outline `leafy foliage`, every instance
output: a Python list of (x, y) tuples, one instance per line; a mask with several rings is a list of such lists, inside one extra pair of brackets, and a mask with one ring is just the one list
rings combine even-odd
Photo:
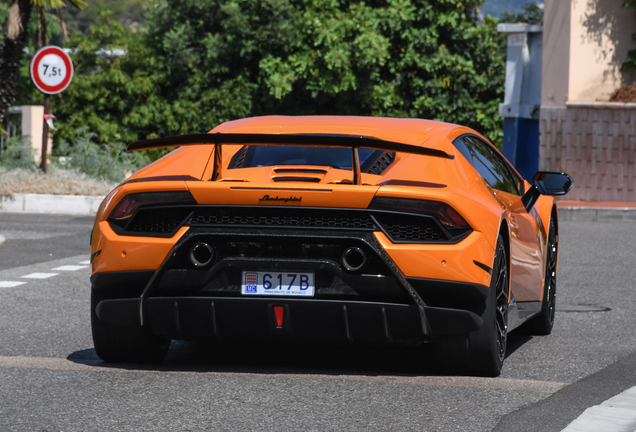
[(0, 166), (10, 169), (21, 168), (34, 169), (35, 165), (33, 157), (33, 152), (30, 143), (24, 141), (17, 137), (11, 137), (5, 141), (3, 150), (0, 154)]
[(621, 84), (619, 88), (614, 91), (610, 96), (609, 101), (614, 102), (631, 103), (636, 102), (636, 85), (631, 85)]
[(127, 172), (136, 170), (140, 164), (145, 162), (142, 155), (135, 153), (126, 153), (124, 144), (114, 144), (106, 145), (93, 142), (96, 134), (88, 132), (86, 129), (82, 129), (79, 136), (72, 146), (66, 141), (60, 142), (56, 149), (56, 166), (63, 169), (73, 169), (84, 173), (93, 178), (114, 182), (119, 182), (125, 179)]
[[(530, 0), (484, 0), (483, 5), (481, 9), (484, 15), (490, 15), (502, 19), (506, 14), (514, 16), (522, 13), (522, 8), (530, 2)], [(531, 4), (542, 3), (544, 2), (541, 0), (533, 0)]]
[[(627, 57), (625, 61), (621, 66), (621, 71), (631, 71), (636, 70), (636, 49), (628, 51)], [(622, 7), (627, 7), (636, 8), (636, 0), (626, 0), (622, 3)], [(633, 34), (632, 37), (636, 39), (636, 34)]]
[(517, 14), (511, 14), (505, 11), (503, 14), (502, 22), (511, 23), (525, 23), (533, 25), (543, 25), (543, 10), (533, 3), (529, 3), (521, 7), (521, 12)]
[[(60, 128), (57, 136), (72, 142), (78, 127), (85, 125), (96, 133), (98, 142), (128, 142), (152, 137), (207, 131), (223, 121), (249, 116), (272, 114), (291, 115), (308, 114), (363, 115), (430, 118), (472, 126), (500, 145), (502, 134), (497, 109), (503, 95), (505, 38), (496, 32), (496, 20), (488, 17), (480, 24), (476, 16), (481, 0), (375, 0), (368, 3), (352, 3), (341, 0), (175, 0), (168, 3), (151, 0), (145, 29), (136, 34), (112, 16), (102, 16), (102, 24), (92, 27), (91, 34), (75, 36), (70, 46), (78, 49), (73, 55), (76, 73), (73, 83), (63, 95), (54, 99), (54, 109)], [(127, 50), (127, 55), (115, 58), (96, 55), (98, 48)]]
[[(24, 78), (25, 52), (33, 52), (34, 44), (38, 49), (47, 44), (52, 32), (59, 33), (61, 29), (58, 19), (46, 10), (57, 9), (66, 5), (63, 0), (16, 0), (11, 8), (3, 1), (0, 10), (0, 17), (7, 20), (7, 29), (6, 34), (0, 33), (0, 123), (1, 123), (9, 107), (15, 104), (23, 92), (29, 93), (20, 83), (24, 82)], [(85, 0), (67, 0), (70, 4), (78, 8), (86, 7)], [(36, 43), (30, 36), (35, 36)]]
[(91, 26), (99, 24), (103, 12), (109, 10), (113, 11), (114, 17), (119, 21), (127, 25), (136, 26), (145, 23), (144, 10), (146, 4), (146, 0), (90, 0), (87, 7), (82, 9), (72, 8), (64, 8), (62, 16), (65, 21), (70, 32), (75, 32), (88, 33)]

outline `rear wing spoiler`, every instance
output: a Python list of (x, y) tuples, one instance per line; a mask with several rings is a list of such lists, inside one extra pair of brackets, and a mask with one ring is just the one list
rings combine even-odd
[(127, 146), (127, 151), (131, 151), (189, 145), (215, 144), (213, 173), (210, 180), (215, 181), (221, 179), (222, 144), (284, 145), (295, 146), (315, 146), (352, 148), (353, 184), (361, 184), (360, 163), (358, 152), (358, 148), (368, 148), (378, 150), (401, 152), (450, 159), (455, 157), (441, 150), (379, 139), (366, 136), (331, 134), (276, 134), (218, 133), (191, 134), (153, 139), (135, 142)]

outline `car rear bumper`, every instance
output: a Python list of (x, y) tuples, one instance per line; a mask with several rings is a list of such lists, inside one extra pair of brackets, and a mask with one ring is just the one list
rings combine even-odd
[[(100, 318), (110, 323), (145, 327), (154, 333), (176, 339), (197, 339), (211, 337), (260, 340), (279, 338), (374, 343), (416, 344), (447, 335), (468, 333), (482, 326), (481, 315), (490, 290), (488, 286), (472, 283), (406, 277), (370, 231), (315, 230), (309, 233), (303, 230), (197, 229), (189, 231), (182, 236), (157, 270), (94, 273), (91, 279), (94, 289), (103, 291), (97, 311)], [(311, 298), (296, 298), (271, 296), (245, 297), (241, 288), (244, 271), (280, 271), (309, 272), (315, 274), (315, 295)], [(366, 252), (366, 266), (355, 270), (347, 269), (342, 261), (343, 251), (353, 247)], [(205, 244), (215, 251), (214, 258), (204, 267), (193, 266), (190, 256), (193, 246)], [(283, 306), (287, 320), (280, 326), (273, 326), (273, 306)]]
[[(100, 319), (114, 324), (136, 327), (143, 326), (153, 333), (181, 340), (216, 339), (228, 341), (263, 342), (276, 341), (302, 343), (338, 343), (416, 345), (431, 339), (422, 332), (420, 312), (417, 306), (388, 303), (301, 299), (208, 297), (164, 297), (144, 299), (143, 309), (140, 298), (103, 300), (96, 305), (96, 313)], [(478, 329), (483, 323), (477, 314), (466, 310), (426, 307), (426, 316), (432, 332), (436, 336), (466, 333)], [(283, 308), (282, 321), (280, 326), (273, 309), (278, 306)]]

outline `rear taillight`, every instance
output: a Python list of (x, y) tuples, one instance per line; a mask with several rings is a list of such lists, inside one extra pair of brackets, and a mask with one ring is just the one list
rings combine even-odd
[(189, 191), (172, 191), (170, 192), (151, 192), (135, 193), (127, 195), (120, 201), (111, 213), (108, 219), (110, 223), (120, 228), (125, 228), (130, 220), (140, 208), (174, 207), (191, 206), (196, 205), (196, 201)]
[(375, 210), (432, 217), (439, 221), (449, 234), (452, 240), (463, 237), (467, 233), (471, 231), (471, 227), (460, 214), (447, 204), (442, 202), (404, 198), (386, 197), (376, 197), (372, 201), (368, 208), (370, 210)]

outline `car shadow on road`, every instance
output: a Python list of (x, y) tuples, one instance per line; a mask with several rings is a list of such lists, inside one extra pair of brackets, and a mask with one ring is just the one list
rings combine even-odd
[(224, 344), (201, 341), (173, 341), (167, 358), (161, 364), (132, 364), (110, 363), (101, 361), (93, 349), (78, 350), (66, 358), (75, 363), (98, 367), (145, 371), (190, 372), (218, 372), (272, 374), (371, 375), (412, 375), (435, 374), (436, 368), (428, 347), (418, 348), (329, 346), (313, 346)]
[[(415, 348), (411, 347), (376, 346), (270, 345), (226, 344), (207, 341), (173, 341), (168, 355), (165, 361), (159, 364), (127, 364), (102, 362), (92, 348), (74, 352), (66, 358), (75, 363), (103, 368), (124, 369), (130, 371), (243, 373), (272, 374), (337, 375), (353, 375), (370, 376), (383, 375), (406, 376), (444, 375), (444, 359), (437, 361), (434, 357), (430, 344)], [(525, 335), (510, 335), (506, 357), (532, 338)]]
[(511, 355), (518, 349), (528, 342), (533, 339), (533, 336), (527, 334), (514, 332), (510, 334), (509, 333), (507, 341), (506, 358), (507, 358)]

